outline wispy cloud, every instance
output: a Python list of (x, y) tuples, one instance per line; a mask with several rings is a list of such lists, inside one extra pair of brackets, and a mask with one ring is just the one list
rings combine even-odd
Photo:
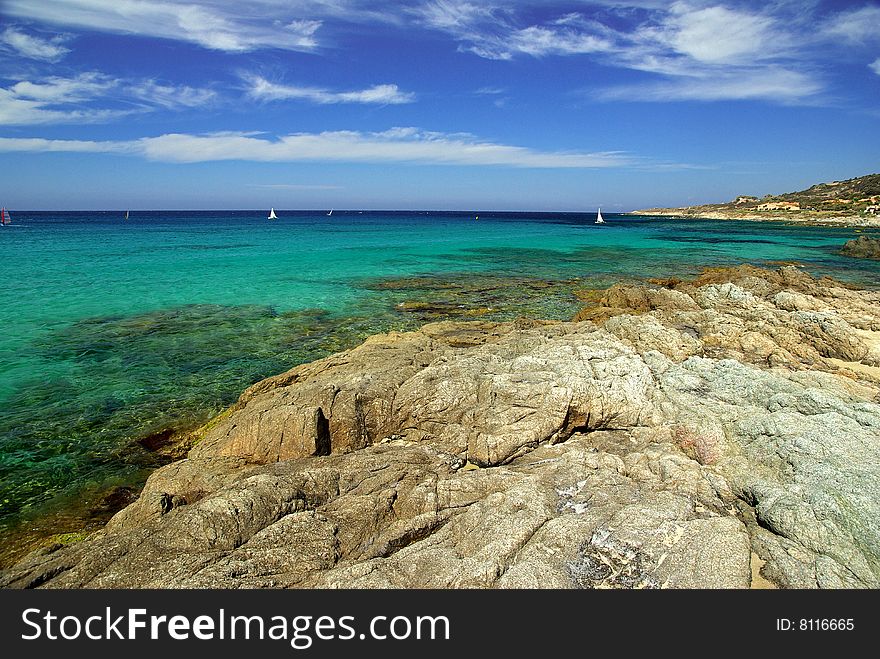
[(609, 87), (599, 91), (598, 98), (652, 101), (695, 101), (762, 100), (782, 104), (816, 103), (825, 89), (825, 84), (801, 52), (802, 42), (781, 18), (769, 13), (741, 8), (733, 9), (718, 5), (705, 6), (679, 1), (669, 6), (668, 10), (653, 14), (653, 20), (618, 38), (619, 49), (610, 56), (614, 65), (655, 74), (660, 78), (633, 84)]
[(478, 96), (482, 96), (492, 98), (491, 102), (495, 107), (502, 108), (506, 106), (509, 100), (506, 89), (497, 87), (484, 87), (472, 92)]
[(492, 6), (488, 3), (475, 3), (464, 0), (436, 0), (411, 9), (412, 13), (425, 25), (432, 28), (456, 32), (466, 35), (472, 27), (485, 21), (492, 21), (499, 20), (500, 9)]
[(66, 40), (60, 36), (56, 36), (50, 39), (44, 39), (24, 32), (14, 27), (7, 27), (0, 35), (0, 48), (12, 52), (21, 57), (49, 62), (57, 62), (71, 51), (61, 44)]
[(55, 76), (36, 81), (21, 80), (7, 88), (0, 88), (0, 125), (33, 125), (106, 122), (137, 112), (151, 111), (157, 108), (172, 109), (202, 106), (212, 101), (216, 95), (212, 90), (162, 84), (152, 80), (126, 81), (95, 72), (86, 72), (70, 78)]
[(869, 63), (869, 68), (874, 71), (877, 75), (880, 75), (880, 58), (879, 58), (875, 60), (870, 64)]
[(615, 101), (619, 100), (656, 102), (697, 100), (702, 101), (746, 100), (762, 99), (784, 104), (796, 103), (819, 94), (823, 87), (811, 77), (798, 72), (781, 69), (768, 68), (757, 71), (723, 71), (704, 76), (676, 78), (633, 85), (621, 85), (600, 90), (597, 97), (602, 100)]
[(5, 89), (0, 88), (0, 125), (29, 125), (67, 123), (88, 123), (105, 121), (117, 118), (131, 111), (103, 108), (85, 108), (80, 106), (85, 102), (106, 94), (117, 83), (111, 79), (96, 73), (86, 73), (73, 78), (52, 77), (39, 82), (21, 81)]
[[(815, 102), (825, 88), (824, 80), (815, 73), (811, 51), (800, 29), (792, 28), (794, 9), (784, 1), (770, 3), (758, 9), (746, 5), (737, 7), (707, 0), (681, 0), (673, 3), (633, 0), (597, 0), (582, 3), (583, 10), (553, 15), (551, 11), (535, 12), (543, 3), (533, 0), (495, 5), (488, 3), (473, 4), (466, 0), (430, 0), (412, 10), (422, 25), (448, 34), (459, 43), (459, 49), (488, 59), (507, 60), (517, 57), (584, 56), (598, 65), (651, 73), (655, 79), (601, 90), (599, 97), (609, 99), (632, 98), (655, 101), (757, 99), (782, 103)], [(877, 25), (872, 16), (877, 7), (873, 6), (831, 17), (832, 29), (851, 38), (863, 38), (864, 25)]]
[(89, 71), (74, 78), (66, 78), (54, 76), (39, 82), (23, 81), (17, 82), (9, 88), (10, 92), (19, 98), (29, 99), (37, 102), (50, 104), (73, 103), (85, 101), (101, 95), (117, 85), (117, 81), (99, 73)]
[(137, 142), (132, 142), (73, 140), (67, 140), (36, 138), (8, 138), (2, 137), (0, 141), (0, 152), (23, 152), (44, 153), (53, 152), (135, 154), (137, 150)]
[(208, 135), (170, 134), (121, 142), (80, 141), (10, 138), (0, 138), (0, 151), (71, 151), (134, 154), (156, 161), (182, 163), (234, 160), (265, 162), (407, 163), (439, 165), (498, 166), (528, 168), (580, 168), (643, 167), (651, 164), (646, 159), (621, 152), (565, 152), (543, 151), (520, 146), (501, 144), (479, 139), (473, 135), (430, 132), (411, 128), (395, 128), (381, 132), (339, 131), (290, 134), (273, 139), (256, 137), (248, 133), (237, 134), (229, 133)]
[(878, 28), (880, 24), (880, 5), (866, 5), (860, 8), (843, 11), (833, 17), (824, 25), (823, 32), (832, 37), (842, 39), (851, 43), (862, 43), (876, 40), (880, 40), (880, 32)]
[(517, 30), (510, 34), (507, 48), (512, 52), (525, 54), (537, 57), (549, 55), (571, 55), (608, 52), (614, 49), (613, 42), (602, 36), (583, 32), (578, 29), (555, 25), (557, 26), (532, 26)]
[(415, 101), (415, 94), (400, 91), (397, 85), (391, 84), (382, 84), (360, 90), (348, 91), (332, 91), (327, 89), (314, 87), (284, 85), (271, 82), (260, 76), (247, 74), (242, 77), (250, 86), (247, 94), (254, 99), (267, 101), (280, 100), (303, 100), (320, 104), (356, 103), (365, 104), (405, 104)]
[(136, 0), (5, 0), (3, 8), (7, 15), (76, 28), (87, 31), (98, 31), (164, 38), (190, 42), (209, 49), (233, 52), (240, 52), (266, 48), (309, 51), (317, 47), (316, 33), (321, 25), (321, 21), (302, 18), (283, 3), (262, 1), (258, 12), (249, 8), (252, 3), (193, 0), (185, 3)]
[(474, 136), (421, 131), (414, 128), (396, 128), (384, 132), (334, 131), (286, 135), (274, 140), (240, 136), (201, 136), (181, 134), (171, 134), (153, 138), (145, 138), (140, 141), (143, 154), (150, 159), (175, 162), (196, 162), (214, 160), (243, 160), (277, 162), (310, 161), (357, 162), (396, 162), (461, 165), (486, 165), (543, 168), (588, 168), (621, 166), (634, 163), (634, 159), (621, 153), (571, 153), (547, 152), (478, 140)]
[(577, 14), (569, 14), (544, 25), (517, 26), (513, 5), (493, 6), (488, 3), (475, 4), (464, 0), (435, 0), (410, 10), (422, 26), (448, 33), (460, 43), (460, 50), (473, 53), (486, 59), (509, 60), (519, 53), (534, 56), (583, 54), (607, 51), (613, 44), (600, 34), (585, 32), (576, 25), (585, 21)]
[[(567, 4), (540, 0), (408, 0), (379, 4), (366, 0), (255, 0), (245, 3), (228, 0), (189, 0), (185, 2), (132, 0), (3, 0), (4, 15), (86, 31), (98, 31), (172, 39), (228, 52), (274, 49), (315, 52), (331, 34), (336, 44), (345, 36), (339, 25), (383, 23), (407, 30), (428, 29), (448, 36), (460, 51), (491, 60), (522, 58), (582, 57), (586, 67), (612, 68), (647, 73), (642, 82), (600, 90), (597, 98), (623, 98), (628, 93), (650, 101), (756, 99), (773, 102), (814, 104), (820, 102), (833, 77), (820, 75), (827, 67), (829, 47), (863, 47), (880, 38), (876, 27), (880, 22), (880, 6), (874, 1), (840, 10), (829, 3), (779, 0), (762, 4), (754, 0), (578, 0)], [(357, 90), (337, 90), (311, 85), (290, 85), (251, 76), (249, 96), (262, 100), (294, 99), (320, 104), (343, 103), (394, 104), (413, 102), (414, 95), (388, 83)], [(64, 56), (62, 41), (40, 39), (17, 28), (6, 28), (6, 47), (53, 57)]]
[(168, 109), (203, 107), (216, 100), (218, 96), (214, 89), (196, 88), (189, 86), (178, 86), (160, 83), (155, 80), (145, 80), (124, 87), (124, 92), (133, 98), (148, 104), (162, 107)]

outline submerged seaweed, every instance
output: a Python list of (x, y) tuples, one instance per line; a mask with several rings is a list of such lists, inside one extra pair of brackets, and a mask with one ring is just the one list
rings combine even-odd
[(463, 273), (438, 276), (426, 275), (367, 282), (366, 287), (385, 293), (385, 299), (399, 314), (411, 317), (421, 323), (448, 319), (506, 321), (521, 317), (531, 317), (562, 320), (570, 318), (580, 306), (575, 291), (584, 286), (583, 279), (547, 280), (530, 277)]
[(242, 389), (254, 382), (304, 362), (350, 347), (377, 331), (376, 323), (363, 318), (333, 317), (321, 310), (278, 312), (267, 306), (190, 305), (130, 316), (113, 316), (84, 319), (45, 336), (33, 349), (44, 360), (65, 365), (64, 376), (22, 382), (6, 401), (6, 412), (0, 420), (0, 519), (11, 524), (16, 515), (52, 498), (71, 495), (85, 487), (138, 481), (145, 470), (156, 466), (164, 459), (150, 450), (150, 438), (199, 425), (235, 400)]

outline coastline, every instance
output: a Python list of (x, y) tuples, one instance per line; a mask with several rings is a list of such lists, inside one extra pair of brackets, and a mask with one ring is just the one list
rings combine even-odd
[(880, 228), (880, 217), (874, 216), (848, 215), (823, 215), (785, 211), (767, 214), (750, 212), (718, 210), (707, 210), (700, 207), (684, 208), (666, 208), (635, 210), (622, 214), (630, 216), (652, 216), (699, 220), (735, 220), (759, 222), (775, 222), (815, 226), (832, 226), (862, 228)]
[[(749, 411), (737, 424), (754, 415), (796, 414), (814, 442), (829, 431), (811, 427), (811, 409), (850, 410), (843, 417), (860, 419), (852, 432), (880, 427), (880, 412), (873, 401), (880, 390), (880, 292), (855, 291), (830, 280), (816, 280), (790, 266), (774, 271), (745, 266), (710, 269), (695, 280), (611, 286), (570, 323), (546, 321), (432, 323), (415, 332), (376, 335), (352, 350), (295, 368), (249, 387), (234, 406), (192, 435), (189, 456), (153, 472), (139, 498), (95, 533), (43, 548), (3, 575), (4, 586), (102, 587), (161, 587), (186, 585), (428, 587), (490, 586), (537, 587), (515, 563), (542, 565), (560, 587), (573, 582), (586, 587), (702, 587), (701, 569), (684, 555), (699, 547), (708, 560), (728, 560), (731, 568), (713, 576), (711, 587), (749, 587), (755, 555), (765, 564), (760, 576), (785, 587), (873, 586), (877, 580), (870, 537), (843, 546), (803, 546), (808, 520), (777, 519), (773, 502), (796, 494), (765, 455), (731, 438), (727, 423), (698, 402), (714, 389), (732, 397), (717, 377), (738, 372), (736, 389), (757, 378), (776, 403), (763, 409), (747, 396), (733, 407)], [(530, 532), (501, 553), (505, 567), (496, 577), (484, 577), (484, 568), (459, 569), (423, 583), (403, 567), (425, 561), (423, 539), (461, 553), (462, 543), (441, 530), (476, 526), (491, 545), (512, 532), (503, 515), (514, 515)], [(277, 543), (295, 540), (308, 570), (277, 566)], [(812, 582), (801, 567), (779, 552), (808, 551), (814, 564)], [(859, 558), (853, 575), (827, 564), (844, 551)], [(118, 548), (111, 574), (95, 560), (111, 543)], [(656, 529), (635, 526), (625, 520), (647, 513), (661, 519)], [(167, 557), (139, 545), (155, 534), (166, 544)], [(248, 566), (241, 578), (222, 575), (232, 558)], [(571, 361), (571, 351), (602, 367), (581, 371)], [(158, 573), (138, 574), (142, 561), (168, 564)], [(629, 529), (622, 533), (596, 523), (609, 515)], [(809, 464), (798, 476), (824, 492)], [(476, 547), (470, 559), (493, 563), (485, 546)], [(751, 325), (754, 314), (778, 328), (770, 332)], [(658, 527), (678, 539), (655, 542)], [(605, 506), (597, 519), (593, 515), (597, 496)], [(622, 486), (630, 503), (610, 494)], [(670, 392), (652, 388), (666, 377)], [(564, 558), (550, 561), (543, 546)], [(412, 581), (391, 578), (398, 569)], [(195, 524), (214, 539), (201, 538)]]
[[(617, 282), (635, 282), (651, 276), (696, 276), (699, 264), (735, 264), (746, 255), (763, 264), (799, 263), (809, 271), (868, 286), (876, 279), (876, 264), (847, 254), (836, 248), (853, 235), (851, 230), (731, 223), (655, 222), (611, 217), (610, 227), (597, 227), (587, 218), (561, 215), (533, 218), (447, 218), (456, 229), (451, 243), (445, 225), (423, 215), (375, 216), (367, 223), (345, 221), (348, 238), (315, 259), (315, 267), (306, 283), (251, 266), (271, 257), (278, 248), (279, 229), (292, 240), (283, 249), (298, 253), (291, 237), (317, 239), (343, 227), (303, 214), (242, 239), (241, 215), (137, 214), (137, 223), (120, 226), (117, 221), (73, 213), (41, 228), (52, 216), (44, 214), (33, 226), (42, 248), (62, 247), (59, 269), (66, 270), (91, 250), (89, 244), (97, 230), (110, 241), (94, 251), (109, 257), (87, 259), (103, 292), (66, 299), (64, 278), (47, 288), (46, 295), (24, 296), (20, 314), (7, 314), (6, 345), (18, 364), (0, 380), (0, 389), (12, 393), (0, 430), (3, 439), (1, 537), (10, 539), (19, 520), (30, 537), (81, 532), (79, 518), (89, 527), (117, 511), (102, 500), (124, 501), (124, 487), (138, 493), (148, 473), (168, 461), (147, 446), (170, 430), (188, 432), (234, 402), (244, 387), (284, 369), (353, 347), (380, 331), (416, 329), (427, 322), (446, 320), (509, 321), (521, 316), (567, 321), (580, 309), (579, 290), (588, 297)], [(41, 281), (30, 249), (14, 252), (7, 265), (24, 258), (17, 282), (27, 289)], [(367, 249), (355, 265), (349, 257), (351, 250), (375, 239), (375, 219), (389, 251)], [(173, 268), (192, 273), (179, 287), (169, 278), (150, 275)], [(138, 232), (138, 251), (123, 259), (112, 256), (128, 252), (132, 232)], [(45, 312), (54, 320), (49, 326), (28, 320)], [(517, 237), (509, 237), (512, 220), (525, 220)], [(396, 229), (404, 225), (417, 229), (417, 238)], [(298, 309), (296, 299), (322, 308)], [(127, 290), (151, 291), (149, 295), (125, 296)], [(165, 301), (155, 306), (148, 302), (153, 295)], [(262, 299), (248, 298), (256, 290)]]

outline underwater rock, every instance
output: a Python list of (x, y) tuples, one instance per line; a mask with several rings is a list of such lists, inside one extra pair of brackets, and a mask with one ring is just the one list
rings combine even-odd
[(841, 254), (852, 257), (874, 259), (880, 259), (880, 239), (863, 236), (850, 240), (846, 242), (841, 250)]

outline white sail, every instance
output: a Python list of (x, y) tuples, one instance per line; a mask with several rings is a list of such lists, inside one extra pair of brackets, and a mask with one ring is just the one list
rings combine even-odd
[(601, 209), (598, 209), (597, 216), (597, 218), (595, 222), (596, 224), (600, 224), (605, 223), (605, 221), (602, 216), (601, 211)]
[(129, 213), (128, 209), (125, 213), (124, 219), (127, 220), (129, 219)]
[(327, 213), (327, 216), (331, 216), (333, 212), (333, 209), (329, 209), (331, 210)]
[(274, 208), (271, 208), (270, 211), (268, 218), (269, 219), (277, 219), (277, 215), (275, 213)]

